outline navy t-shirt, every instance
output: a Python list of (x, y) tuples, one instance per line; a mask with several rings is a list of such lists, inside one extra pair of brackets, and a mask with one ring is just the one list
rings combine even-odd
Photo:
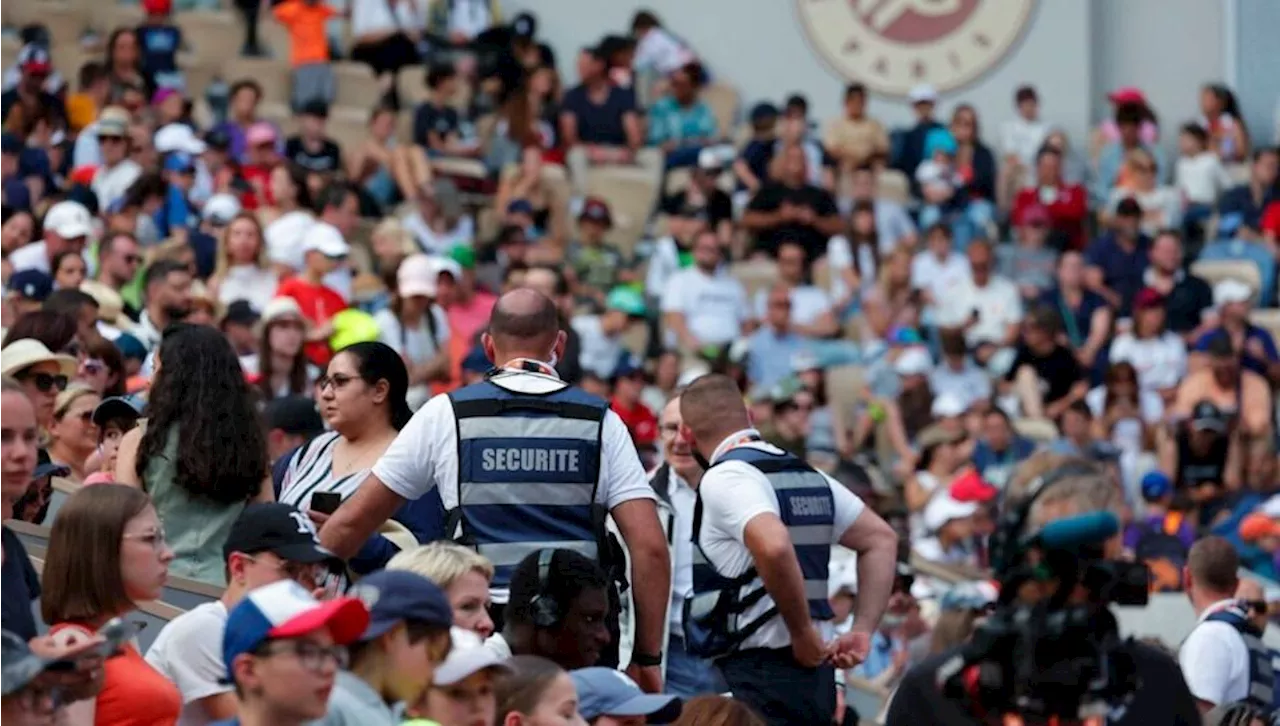
[[(1271, 334), (1266, 329), (1246, 323), (1243, 348), (1241, 352), (1241, 363), (1244, 369), (1250, 370), (1266, 378), (1269, 365), (1280, 360), (1280, 352)], [(1194, 352), (1207, 352), (1211, 340), (1217, 335), (1226, 333), (1223, 327), (1218, 327), (1203, 333), (1193, 346)], [(1250, 352), (1251, 342), (1255, 340), (1259, 341), (1254, 345), (1260, 345), (1265, 355), (1261, 360)]]
[(1107, 307), (1107, 301), (1095, 292), (1083, 290), (1079, 307), (1074, 310), (1068, 307), (1060, 290), (1054, 288), (1043, 293), (1040, 301), (1058, 311), (1062, 319), (1064, 329), (1073, 347), (1082, 347), (1090, 335), (1093, 314), (1098, 309)]
[(415, 143), (429, 149), (428, 134), (433, 132), (444, 138), (459, 132), (460, 120), (457, 110), (447, 106), (438, 106), (429, 102), (424, 102), (414, 111), (413, 138)]
[(1121, 317), (1129, 317), (1133, 298), (1144, 285), (1143, 274), (1149, 263), (1148, 253), (1150, 246), (1150, 239), (1144, 235), (1140, 235), (1132, 251), (1127, 251), (1121, 247), (1113, 234), (1106, 234), (1093, 242), (1086, 250), (1085, 257), (1087, 265), (1101, 269), (1105, 285), (1121, 297), (1122, 305), (1117, 314)]
[(576, 118), (578, 138), (582, 143), (615, 146), (625, 146), (627, 141), (623, 120), (625, 113), (636, 111), (636, 99), (633, 91), (611, 86), (607, 97), (601, 105), (593, 102), (584, 86), (580, 85), (571, 89), (565, 94), (562, 104), (562, 111), (572, 114)]
[(157, 73), (172, 73), (177, 71), (176, 55), (181, 44), (181, 32), (179, 28), (167, 25), (141, 25), (137, 30), (144, 70), (148, 76), (153, 76)]
[(14, 633), (26, 641), (37, 636), (37, 626), (32, 609), (32, 602), (40, 596), (41, 590), (38, 576), (21, 541), (15, 533), (6, 527), (0, 529), (0, 541), (3, 547), (4, 559), (3, 566), (0, 570), (0, 587), (5, 595), (0, 600), (0, 625), (3, 629)]

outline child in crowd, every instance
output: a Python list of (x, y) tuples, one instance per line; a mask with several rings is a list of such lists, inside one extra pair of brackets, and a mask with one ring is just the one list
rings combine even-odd
[(1182, 125), (1179, 136), (1179, 157), (1175, 166), (1175, 183), (1183, 197), (1184, 207), (1183, 224), (1188, 236), (1200, 237), (1199, 224), (1212, 216), (1217, 200), (1223, 191), (1232, 186), (1232, 181), (1222, 164), (1221, 159), (1209, 145), (1210, 139), (1208, 131), (1195, 121)]
[(172, 88), (160, 88), (152, 95), (151, 104), (157, 115), (157, 127), (163, 127), (169, 124), (181, 122), (186, 114), (186, 100), (181, 92)]
[(327, 21), (338, 12), (322, 0), (285, 0), (274, 6), (273, 15), (288, 30), (290, 38), (290, 63), (292, 67), (292, 83), (291, 100), (293, 109), (298, 112), (311, 102), (319, 102), (327, 106), (332, 104), (336, 95), (336, 84), (332, 68), (326, 30)]
[(584, 202), (578, 221), (579, 240), (570, 244), (567, 255), (575, 297), (600, 303), (604, 301), (606, 293), (619, 283), (633, 281), (634, 274), (622, 252), (604, 239), (612, 224), (611, 210), (605, 200), (597, 197), (588, 197)]
[(173, 152), (167, 156), (164, 162), (164, 173), (167, 185), (167, 189), (163, 204), (155, 213), (156, 226), (162, 239), (172, 238), (185, 240), (189, 230), (197, 224), (198, 211), (190, 201), (188, 196), (195, 182), (195, 167), (193, 157), (183, 152)]
[(343, 167), (341, 148), (334, 140), (328, 137), (326, 129), (329, 109), (326, 103), (318, 99), (307, 100), (298, 110), (298, 134), (289, 138), (285, 144), (285, 159), (305, 170), (308, 176), (308, 189), (313, 192), (326, 186)]
[(768, 167), (773, 155), (776, 139), (779, 111), (772, 103), (762, 102), (752, 108), (749, 119), (752, 134), (733, 165), (733, 171), (738, 183), (738, 196), (741, 195), (741, 206), (745, 206), (747, 194), (754, 194), (768, 179)]
[(183, 42), (181, 30), (171, 22), (172, 0), (143, 0), (142, 4), (146, 17), (142, 25), (137, 28), (137, 36), (141, 54), (144, 73), (149, 77), (155, 87), (181, 89), (185, 86), (185, 80), (178, 66), (176, 56)]
[(97, 61), (90, 61), (83, 64), (79, 70), (77, 82), (78, 91), (70, 94), (66, 102), (69, 130), (73, 133), (78, 132), (89, 126), (97, 117), (100, 109), (107, 105), (111, 88), (110, 81), (105, 65)]
[(125, 434), (136, 426), (141, 416), (145, 403), (142, 397), (137, 395), (106, 398), (92, 412), (92, 421), (98, 428), (98, 450), (86, 460), (85, 468), (86, 472), (92, 471), (97, 472), (86, 477), (84, 484), (113, 482), (119, 443)]
[[(956, 140), (948, 129), (938, 128), (930, 131), (925, 138), (924, 151), (924, 161), (916, 168), (915, 178), (920, 187), (924, 203), (920, 213), (920, 227), (928, 227), (939, 222), (948, 221), (952, 213), (961, 209), (962, 201), (957, 195), (957, 190), (963, 187), (963, 181), (955, 169), (954, 160), (958, 147)], [(958, 240), (957, 245), (962, 251), (965, 245)]]

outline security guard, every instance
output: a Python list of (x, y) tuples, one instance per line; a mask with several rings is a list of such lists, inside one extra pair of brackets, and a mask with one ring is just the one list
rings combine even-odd
[[(755, 707), (770, 724), (830, 724), (837, 704), (834, 669), (851, 667), (863, 658), (890, 597), (895, 574), (897, 538), (892, 529), (849, 490), (790, 454), (763, 441), (751, 425), (738, 385), (724, 375), (706, 375), (694, 381), (681, 395), (682, 435), (706, 471), (699, 485), (693, 525), (694, 558), (693, 597), (685, 602), (685, 643), (691, 653), (714, 658), (735, 697)], [(858, 552), (859, 594), (852, 633), (827, 641), (834, 633), (827, 583), (831, 546), (838, 543)]]
[(635, 592), (637, 629), (630, 673), (647, 691), (659, 692), (664, 617), (671, 572), (667, 546), (656, 512), (655, 497), (624, 424), (604, 400), (571, 387), (558, 378), (554, 367), (566, 344), (553, 301), (531, 289), (517, 289), (500, 297), (481, 342), (489, 359), (499, 364), (483, 381), (431, 399), (402, 430), (359, 489), (321, 529), (321, 540), (340, 556), (350, 557), (405, 500), (416, 499), (437, 487), (446, 513), (446, 532), (492, 560), (496, 571), (490, 592), (496, 603), (506, 603), (511, 570), (528, 554), (544, 548), (572, 549), (595, 559), (605, 511), (612, 515), (630, 554), (633, 581), (646, 583)]

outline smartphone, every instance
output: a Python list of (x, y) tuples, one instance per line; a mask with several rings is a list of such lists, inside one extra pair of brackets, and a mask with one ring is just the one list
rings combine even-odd
[(97, 633), (106, 640), (95, 647), (96, 654), (104, 658), (109, 658), (116, 654), (123, 645), (134, 638), (140, 630), (140, 625), (117, 617), (107, 622)]
[(342, 498), (340, 494), (335, 492), (317, 492), (312, 494), (310, 508), (315, 511), (325, 514), (331, 514), (339, 507), (342, 502)]

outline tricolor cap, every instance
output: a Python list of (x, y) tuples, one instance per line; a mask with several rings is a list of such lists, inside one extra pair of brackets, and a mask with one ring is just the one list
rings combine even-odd
[(299, 584), (291, 580), (284, 580), (252, 590), (229, 613), (223, 636), (223, 657), (229, 680), (233, 680), (232, 665), (237, 656), (254, 651), (268, 640), (294, 638), (327, 629), (337, 645), (345, 645), (355, 642), (367, 627), (370, 619), (368, 609), (358, 598), (343, 597), (322, 601), (317, 600)]

